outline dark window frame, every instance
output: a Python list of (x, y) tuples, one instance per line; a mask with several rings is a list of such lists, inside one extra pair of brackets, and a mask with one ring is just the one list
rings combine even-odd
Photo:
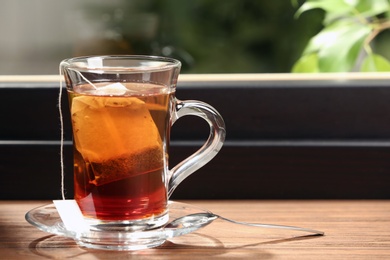
[[(212, 104), (223, 116), (227, 126), (227, 137), (225, 145), (215, 159), (183, 182), (174, 193), (173, 199), (390, 199), (390, 130), (390, 76), (386, 74), (347, 74), (306, 75), (278, 74), (216, 75), (181, 75), (176, 93), (179, 99), (197, 99)], [(60, 197), (59, 122), (57, 103), (60, 79), (56, 76), (44, 77), (0, 76), (0, 119), (2, 123), (0, 130), (0, 168), (2, 179), (0, 183), (0, 199), (56, 199)], [(187, 116), (177, 122), (172, 129), (170, 164), (174, 165), (199, 147), (207, 136), (207, 126), (200, 120)], [(65, 123), (65, 164), (67, 197), (72, 198), (72, 146), (66, 91), (62, 100)]]

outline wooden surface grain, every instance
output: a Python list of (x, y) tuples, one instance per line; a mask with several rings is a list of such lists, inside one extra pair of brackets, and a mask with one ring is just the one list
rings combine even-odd
[(237, 200), (225, 201), (184, 201), (204, 208), (226, 217), (241, 221), (293, 225), (325, 231), (325, 236), (309, 236), (305, 233), (281, 230), (258, 228), (249, 228), (232, 224), (218, 219), (210, 225), (194, 233), (173, 239), (158, 248), (131, 252), (119, 252), (91, 250), (78, 247), (73, 240), (40, 231), (26, 222), (24, 216), (26, 212), (38, 206), (50, 203), (49, 201), (0, 201), (0, 259), (61, 259), (65, 258), (84, 259), (235, 259), (390, 259), (390, 200), (373, 200), (369, 201), (311, 200), (291, 201), (285, 200), (265, 201), (259, 200), (247, 201)]

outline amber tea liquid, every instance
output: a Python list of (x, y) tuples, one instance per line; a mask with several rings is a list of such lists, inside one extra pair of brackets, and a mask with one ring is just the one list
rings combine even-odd
[(99, 82), (97, 91), (89, 85), (82, 85), (74, 87), (74, 91), (69, 91), (74, 143), (74, 178), (75, 198), (84, 216), (105, 221), (120, 221), (144, 219), (165, 214), (167, 209), (167, 196), (165, 178), (166, 163), (167, 159), (166, 148), (163, 144), (168, 142), (169, 108), (171, 93), (167, 93), (167, 88), (159, 85), (136, 83), (124, 83), (118, 88), (115, 84), (107, 87), (100, 88), (103, 84)]

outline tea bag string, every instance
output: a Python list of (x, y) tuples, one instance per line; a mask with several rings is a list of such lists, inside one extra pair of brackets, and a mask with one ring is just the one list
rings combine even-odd
[(63, 200), (65, 200), (65, 195), (64, 180), (65, 176), (64, 171), (64, 156), (63, 152), (64, 148), (63, 149), (64, 143), (64, 125), (62, 109), (62, 89), (63, 85), (62, 82), (63, 80), (61, 67), (59, 68), (60, 80), (60, 86), (58, 98), (58, 106), (60, 121), (60, 158), (61, 178), (61, 195)]
[[(61, 195), (63, 200), (65, 200), (65, 187), (64, 183), (65, 181), (64, 160), (64, 123), (62, 109), (62, 101), (63, 77), (62, 73), (61, 66), (59, 68), (60, 82), (60, 86), (58, 98), (58, 106), (60, 121), (60, 158), (61, 178)], [(69, 70), (71, 70), (75, 72), (84, 80), (94, 88), (97, 89), (97, 87), (91, 82), (80, 72), (69, 68)]]
[(73, 71), (77, 74), (84, 80), (89, 84), (96, 90), (98, 89), (94, 84), (83, 75), (80, 71), (70, 68), (67, 69)]

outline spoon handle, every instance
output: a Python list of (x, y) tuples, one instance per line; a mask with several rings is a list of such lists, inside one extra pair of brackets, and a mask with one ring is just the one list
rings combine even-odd
[(311, 233), (314, 235), (324, 235), (324, 232), (316, 230), (304, 228), (299, 227), (282, 225), (270, 224), (254, 223), (242, 222), (229, 219), (218, 215), (217, 217), (223, 220), (236, 224), (244, 225), (249, 226), (267, 228), (287, 229), (290, 230), (301, 231)]

